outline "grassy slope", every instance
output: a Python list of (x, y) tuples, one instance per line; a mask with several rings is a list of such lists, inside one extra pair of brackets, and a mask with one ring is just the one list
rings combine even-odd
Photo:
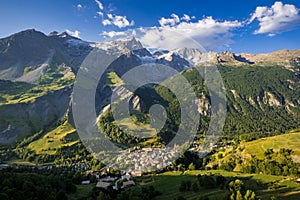
[[(69, 78), (61, 79), (59, 80), (50, 84), (42, 85), (36, 85), (20, 82), (10, 82), (11, 86), (9, 89), (4, 90), (0, 92), (0, 105), (5, 104), (14, 104), (22, 102), (24, 103), (33, 101), (37, 98), (42, 96), (52, 91), (58, 90), (72, 84), (74, 80), (74, 77), (67, 77)], [(14, 94), (8, 91), (12, 91), (15, 90)], [(17, 88), (16, 90), (13, 88)]]
[(48, 154), (52, 155), (55, 154), (57, 149), (63, 146), (70, 146), (78, 142), (77, 134), (75, 129), (67, 122), (64, 123), (53, 130), (47, 133), (41, 138), (32, 142), (28, 146), (29, 149), (33, 150), (38, 154)]
[[(297, 129), (281, 135), (269, 137), (264, 138), (248, 142), (241, 142), (235, 150), (233, 147), (219, 149), (214, 155), (215, 160), (211, 162), (207, 165), (211, 167), (214, 165), (221, 163), (226, 162), (231, 158), (233, 153), (241, 157), (249, 157), (254, 154), (258, 159), (264, 160), (264, 152), (268, 149), (272, 149), (276, 152), (283, 148), (288, 149), (293, 149), (292, 156), (294, 162), (300, 163), (300, 133), (299, 129)], [(241, 171), (238, 164), (234, 171)], [(218, 154), (223, 154), (222, 158), (218, 158)]]
[(33, 101), (37, 98), (42, 96), (52, 91), (58, 90), (68, 86), (72, 85), (75, 79), (75, 75), (71, 72), (71, 68), (67, 66), (52, 66), (48, 67), (45, 74), (41, 76), (37, 82), (33, 84), (24, 82), (18, 82), (6, 80), (0, 80), (0, 105), (7, 104), (15, 104), (21, 102), (29, 102)]
[(125, 130), (132, 130), (141, 135), (148, 138), (151, 137), (155, 136), (156, 132), (155, 128), (151, 127), (149, 124), (143, 123), (135, 124), (133, 120), (129, 118), (125, 118), (119, 122), (121, 127), (122, 126), (123, 126)]
[[(177, 172), (167, 172), (156, 176), (150, 177), (144, 177), (140, 178), (141, 184), (133, 188), (135, 190), (140, 190), (141, 185), (153, 185), (155, 188), (163, 193), (161, 196), (157, 197), (157, 200), (172, 199), (178, 196), (183, 196), (187, 199), (198, 199), (202, 195), (207, 195), (211, 199), (221, 199), (225, 192), (225, 191), (218, 188), (212, 189), (203, 189), (201, 188), (199, 192), (187, 191), (189, 192), (180, 192), (179, 187), (181, 182), (189, 180), (193, 183), (193, 182), (197, 181), (196, 175), (201, 174), (219, 174), (224, 176), (228, 178), (241, 179), (244, 183), (246, 188), (254, 190), (258, 196), (262, 199), (268, 199), (273, 195), (279, 199), (299, 199), (300, 193), (300, 185), (295, 182), (288, 177), (268, 175), (258, 174), (244, 174), (232, 172), (228, 172), (219, 170), (205, 171), (196, 170), (194, 171), (188, 171), (183, 175)], [(282, 188), (277, 189), (267, 189), (271, 185), (276, 185)], [(142, 182), (147, 179), (146, 183)]]
[(294, 151), (293, 155), (300, 155), (300, 132), (295, 132), (293, 133), (287, 133), (285, 134), (272, 137), (264, 138), (257, 140), (249, 142), (241, 143), (243, 144), (240, 144), (245, 146), (243, 153), (247, 154), (256, 155), (258, 158), (263, 159), (264, 153), (266, 150), (271, 148), (275, 151), (277, 151), (282, 148), (291, 149)]
[(113, 72), (108, 72), (107, 76), (107, 80), (106, 81), (108, 86), (110, 87), (114, 87), (119, 86), (124, 84), (123, 80), (114, 72), (112, 71)]

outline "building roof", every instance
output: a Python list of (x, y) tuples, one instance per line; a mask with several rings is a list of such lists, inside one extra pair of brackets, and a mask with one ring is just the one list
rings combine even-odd
[(96, 186), (98, 188), (105, 188), (106, 189), (109, 185), (110, 187), (110, 183), (99, 181)]
[(127, 187), (135, 185), (135, 182), (131, 180), (123, 182), (123, 187)]
[(82, 181), (82, 184), (90, 184), (90, 180), (84, 180), (86, 181)]
[(142, 174), (142, 170), (136, 170), (131, 173), (135, 176), (141, 176)]

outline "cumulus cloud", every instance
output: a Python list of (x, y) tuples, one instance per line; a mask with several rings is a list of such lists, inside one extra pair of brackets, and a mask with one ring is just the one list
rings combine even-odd
[(299, 11), (300, 10), (293, 5), (289, 4), (284, 4), (281, 2), (275, 2), (271, 7), (261, 6), (257, 7), (255, 11), (251, 16), (248, 23), (252, 23), (256, 19), (259, 23), (259, 29), (254, 32), (254, 34), (267, 34), (270, 36), (293, 29), (300, 24), (300, 16), (298, 15)]
[[(131, 26), (135, 25), (133, 20), (129, 21), (126, 16), (115, 15), (111, 13), (114, 10), (108, 9), (108, 12), (106, 8), (104, 11), (104, 7), (103, 5), (99, 0), (95, 0), (100, 10), (100, 11), (97, 12), (98, 15), (102, 17), (102, 23), (104, 26), (113, 25), (118, 27), (119, 28), (123, 28)], [(105, 17), (105, 13), (106, 15), (108, 17)]]
[(102, 22), (102, 24), (106, 26), (107, 25), (114, 25), (118, 27), (119, 28), (124, 28), (129, 26), (133, 26), (134, 24), (134, 22), (133, 19), (130, 23), (126, 16), (122, 16), (110, 14), (107, 14), (108, 19), (104, 19)]
[(189, 15), (185, 14), (180, 18), (179, 17), (179, 16), (173, 13), (170, 18), (167, 18), (163, 17), (159, 20), (158, 21), (161, 27), (162, 26), (174, 26), (182, 21), (184, 21), (189, 22), (191, 19), (192, 17), (194, 20), (195, 16), (190, 17)]
[[(170, 50), (183, 47), (199, 48), (198, 44), (207, 49), (208, 50), (219, 50), (223, 47), (229, 45), (233, 42), (232, 38), (233, 34), (232, 31), (236, 28), (243, 26), (243, 23), (236, 20), (234, 21), (220, 21), (216, 20), (211, 17), (207, 17), (202, 19), (195, 22), (181, 21), (172, 25), (170, 23), (167, 25), (157, 27), (143, 28), (143, 27), (133, 30), (129, 30), (125, 32), (117, 32), (113, 31), (109, 32), (103, 32), (102, 35), (107, 36), (111, 38), (117, 36), (124, 36), (126, 37), (134, 35), (138, 40), (140, 40), (145, 47), (158, 48)], [(176, 19), (175, 14), (172, 18)], [(175, 41), (177, 42), (170, 42), (170, 40)], [(193, 44), (190, 43), (194, 40)]]
[(70, 35), (77, 38), (80, 38), (80, 31), (76, 30), (75, 31), (71, 31), (67, 29), (66, 32)]
[(191, 17), (189, 15), (185, 14), (184, 14), (182, 18), (181, 16), (181, 20), (188, 21), (192, 20), (191, 19)]
[(110, 20), (106, 19), (104, 20), (102, 20), (102, 24), (105, 26), (110, 25), (112, 24)]
[(169, 40), (164, 40), (164, 38), (171, 38), (175, 36), (171, 35), (175, 32), (184, 37), (173, 38), (175, 39), (177, 44), (181, 44), (179, 45), (182, 46), (188, 47), (187, 39), (190, 40), (191, 38), (209, 50), (218, 50), (234, 42), (231, 39), (233, 35), (232, 30), (239, 27), (243, 26), (243, 24), (237, 20), (233, 21), (217, 21), (211, 17), (207, 17), (200, 20), (193, 22), (182, 21), (173, 25), (170, 23), (167, 25), (164, 24), (160, 27), (154, 27), (150, 29), (145, 29), (145, 33), (140, 39), (145, 46), (161, 48), (165, 48), (169, 46), (170, 50), (172, 48), (172, 44), (169, 44)]
[(162, 17), (159, 21), (159, 24), (162, 26), (166, 26), (168, 25), (173, 26), (180, 22), (180, 20), (178, 16), (179, 15), (173, 14), (172, 13), (171, 18), (166, 18)]
[(104, 6), (103, 5), (99, 0), (95, 0), (95, 1), (97, 4), (100, 10), (104, 10)]

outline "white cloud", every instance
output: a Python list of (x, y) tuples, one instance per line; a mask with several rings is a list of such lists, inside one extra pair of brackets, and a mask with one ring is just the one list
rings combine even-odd
[(130, 22), (128, 21), (126, 16), (122, 16), (110, 14), (107, 14), (108, 19), (104, 19), (102, 22), (103, 25), (114, 25), (118, 27), (119, 28), (124, 28), (129, 26), (133, 26), (134, 25), (134, 21), (133, 20)]
[[(103, 31), (101, 35), (106, 36), (111, 38), (116, 37), (129, 37), (134, 35), (138, 40), (140, 40), (145, 47), (157, 48), (170, 50), (183, 47), (199, 48), (199, 44), (203, 47), (208, 50), (220, 50), (224, 47), (228, 47), (233, 41), (232, 39), (233, 35), (232, 31), (235, 29), (243, 26), (243, 23), (236, 20), (234, 21), (220, 21), (216, 20), (211, 17), (207, 17), (199, 20), (195, 22), (187, 21), (180, 21), (180, 18), (175, 13), (172, 17), (173, 19), (177, 19), (176, 16), (179, 18), (179, 22), (178, 22), (173, 25), (170, 24), (157, 27), (144, 28), (142, 27), (132, 30), (121, 32), (117, 32), (113, 31), (107, 32)], [(115, 17), (111, 14), (106, 16), (111, 20)], [(188, 18), (184, 19), (188, 21)]]
[[(100, 11), (97, 12), (98, 15), (102, 17), (102, 24), (105, 26), (110, 25), (114, 25), (118, 27), (119, 28), (123, 28), (131, 26), (135, 25), (133, 20), (129, 21), (126, 16), (115, 15), (110, 12), (114, 11), (110, 9), (104, 11), (104, 7), (102, 3), (98, 0), (95, 0), (100, 10)], [(104, 17), (104, 12), (107, 16), (107, 18)]]
[(102, 17), (104, 16), (103, 12), (99, 11), (98, 10), (97, 14)]
[(273, 37), (277, 34), (270, 33), (268, 35), (269, 37)]
[(126, 36), (126, 33), (121, 31), (120, 32), (112, 31), (109, 32), (103, 31), (101, 35), (111, 37), (109, 38), (120, 36)]
[(113, 19), (113, 15), (111, 14), (107, 14), (107, 16), (109, 19)]
[(184, 14), (182, 18), (181, 16), (181, 20), (188, 21), (192, 20), (191, 19), (191, 17), (189, 15), (185, 14)]
[(78, 4), (77, 7), (78, 10), (80, 10), (84, 7), (80, 4)]
[(248, 23), (252, 23), (255, 19), (259, 21), (259, 29), (254, 32), (254, 34), (263, 34), (268, 33), (269, 36), (274, 36), (275, 34), (291, 30), (300, 24), (300, 16), (298, 15), (299, 11), (300, 10), (293, 5), (289, 4), (284, 4), (281, 2), (275, 2), (271, 7), (261, 6), (257, 7), (255, 11), (251, 16)]
[(172, 15), (171, 13), (171, 18), (167, 18), (163, 17), (159, 20), (158, 21), (161, 27), (162, 26), (174, 26), (182, 21), (186, 21), (187, 22), (191, 20), (191, 18), (195, 19), (195, 16), (190, 17), (189, 15), (185, 14), (180, 18), (179, 17), (179, 16), (173, 13)]
[(159, 21), (159, 24), (162, 26), (166, 26), (168, 25), (173, 26), (180, 22), (180, 20), (178, 16), (179, 15), (173, 14), (172, 13), (171, 18), (166, 18), (162, 17)]
[(100, 10), (104, 10), (104, 6), (103, 5), (99, 0), (95, 0), (95, 1), (97, 4)]
[(102, 24), (105, 26), (110, 25), (112, 24), (110, 20), (106, 19), (104, 20), (102, 20)]
[[(169, 37), (176, 41), (176, 45), (183, 47), (189, 47), (190, 43), (186, 42), (192, 39), (196, 41), (204, 47), (210, 50), (218, 50), (234, 42), (231, 39), (233, 35), (232, 30), (236, 28), (241, 27), (243, 24), (237, 20), (233, 21), (217, 21), (211, 17), (207, 17), (195, 22), (189, 22), (183, 21), (173, 25), (169, 23), (168, 27), (163, 24), (161, 27), (154, 27), (151, 29), (147, 29), (143, 30), (145, 34), (140, 38), (142, 43), (149, 47), (166, 48), (173, 49), (175, 44), (170, 44)], [(178, 37), (175, 38), (174, 32), (177, 32)]]
[(67, 29), (66, 32), (70, 35), (77, 38), (80, 38), (80, 31), (76, 30), (75, 31), (71, 31)]

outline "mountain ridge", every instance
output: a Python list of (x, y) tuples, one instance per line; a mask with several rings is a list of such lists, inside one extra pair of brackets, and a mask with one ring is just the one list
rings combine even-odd
[[(233, 53), (228, 51), (220, 52), (202, 52), (197, 49), (185, 48), (168, 51), (158, 51), (151, 53), (134, 37), (116, 42), (109, 42), (97, 43), (87, 42), (69, 35), (65, 32), (60, 33), (56, 32), (52, 32), (47, 35), (34, 29), (28, 29), (4, 38), (0, 39), (0, 79), (15, 80), (23, 75), (25, 67), (39, 68), (41, 65), (45, 65), (55, 63), (61, 64), (63, 62), (68, 65), (76, 72), (81, 63), (87, 54), (94, 48), (109, 49), (109, 48), (126, 49), (133, 52), (141, 58), (141, 62), (159, 60), (158, 63), (165, 63), (174, 59), (177, 60), (171, 65), (180, 71), (185, 68), (176, 66), (176, 62), (186, 67), (190, 67), (198, 63), (208, 62), (214, 64), (242, 66), (243, 65), (265, 65), (265, 63), (272, 64), (284, 65), (288, 68), (292, 69), (294, 65), (300, 63), (300, 50), (280, 50), (273, 52), (261, 54), (243, 53)], [(142, 54), (136, 52), (144, 50)], [(18, 54), (18, 59), (13, 58)]]
[[(116, 85), (106, 82), (110, 72), (114, 72), (114, 78), (119, 79), (118, 84), (122, 84), (122, 75), (136, 66), (149, 63), (157, 63), (169, 66), (188, 77), (194, 88), (199, 94), (199, 100), (197, 104), (199, 114), (208, 119), (210, 114), (209, 95), (205, 90), (205, 83), (192, 67), (197, 64), (204, 65), (212, 63), (218, 67), (225, 83), (228, 102), (228, 113), (227, 125), (225, 130), (226, 134), (248, 132), (259, 132), (284, 131), (297, 126), (298, 112), (300, 105), (299, 89), (300, 50), (282, 50), (267, 54), (236, 54), (229, 52), (201, 52), (197, 49), (185, 48), (168, 51), (164, 50), (148, 50), (135, 38), (129, 38), (125, 40), (96, 43), (86, 42), (63, 33), (52, 32), (48, 36), (40, 32), (31, 29), (0, 40), (1, 47), (0, 56), (5, 59), (0, 61), (0, 79), (8, 79), (3, 74), (3, 68), (19, 71), (18, 76), (9, 78), (7, 84), (16, 84), (16, 87), (24, 81), (33, 85), (24, 84), (24, 88), (17, 92), (5, 91), (0, 95), (0, 109), (6, 110), (10, 106), (24, 103), (30, 105), (39, 102), (39, 97), (45, 97), (45, 102), (52, 102), (51, 98), (46, 98), (47, 94), (73, 85), (77, 71), (86, 55), (96, 48), (109, 52), (119, 51), (121, 55), (109, 67), (99, 82), (96, 94), (96, 102), (104, 102), (95, 105), (97, 113), (101, 113), (103, 109), (108, 107), (109, 98)], [(19, 127), (24, 118), (15, 116), (11, 118), (2, 116), (0, 120), (0, 138), (5, 139), (5, 134), (1, 134), (3, 131), (12, 130)], [(65, 105), (61, 113), (68, 113), (68, 118), (72, 121), (70, 106), (71, 92), (60, 102), (55, 102), (56, 106), (60, 104)], [(57, 114), (47, 122), (40, 124), (39, 128), (32, 130), (28, 128), (28, 135), (33, 134), (58, 121), (62, 117)], [(133, 102), (134, 107), (145, 107), (137, 102), (148, 102), (144, 99), (139, 97), (139, 101)], [(8, 43), (10, 39), (15, 41), (13, 49), (6, 50), (3, 44), (12, 48)], [(27, 110), (26, 116), (32, 116), (29, 114), (38, 111), (32, 106), (32, 110)], [(15, 64), (10, 67), (4, 63), (9, 60)], [(17, 42), (25, 36), (31, 40)], [(32, 44), (36, 36), (39, 44)], [(29, 50), (36, 48), (37, 55)], [(35, 65), (27, 66), (29, 62), (34, 62)], [(53, 55), (49, 55), (49, 50), (53, 51)], [(17, 37), (22, 38), (17, 40), (11, 39)], [(27, 49), (24, 55), (17, 52), (24, 52)], [(137, 111), (142, 113), (144, 108)], [(155, 95), (159, 91), (152, 91)], [(165, 92), (165, 99), (169, 98)], [(39, 52), (41, 45), (43, 51)], [(41, 41), (47, 41), (42, 45)], [(13, 86), (10, 90), (16, 90)], [(42, 52), (41, 57), (37, 56)], [(19, 131), (14, 134), (18, 135)]]

